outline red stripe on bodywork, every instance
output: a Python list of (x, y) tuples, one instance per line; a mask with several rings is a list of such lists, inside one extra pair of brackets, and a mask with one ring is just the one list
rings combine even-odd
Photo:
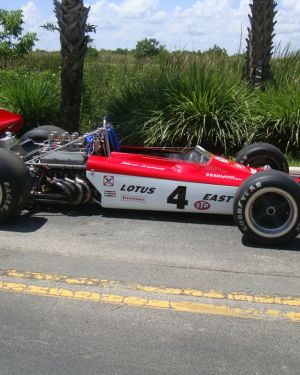
[(15, 133), (16, 133), (23, 127), (24, 121), (22, 117), (18, 115), (0, 108), (0, 133), (4, 133), (5, 131), (9, 131)]
[(230, 161), (223, 162), (219, 161), (217, 157), (212, 157), (208, 164), (195, 163), (188, 161), (177, 160), (158, 157), (154, 157), (138, 154), (130, 154), (118, 152), (112, 152), (110, 157), (92, 156), (88, 159), (87, 166), (87, 170), (112, 174), (130, 175), (133, 176), (182, 181), (231, 186), (239, 186), (245, 179), (251, 175), (251, 170), (247, 167), (242, 166)]

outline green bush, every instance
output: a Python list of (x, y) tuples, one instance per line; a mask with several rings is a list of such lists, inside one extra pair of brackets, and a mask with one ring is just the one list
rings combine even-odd
[(9, 109), (22, 115), (25, 122), (24, 132), (39, 125), (49, 124), (53, 124), (57, 123), (59, 113), (60, 99), (59, 76), (46, 72), (29, 72), (22, 70), (11, 75), (9, 85), (3, 90), (2, 101), (2, 105)]
[(257, 93), (257, 100), (252, 105), (251, 115), (255, 125), (252, 128), (252, 137), (256, 140), (260, 140), (272, 143), (278, 147), (283, 151), (292, 153), (294, 155), (300, 151), (300, 87), (296, 84), (287, 83), (278, 89), (270, 89), (265, 92), (261, 92)]
[[(265, 92), (251, 92), (241, 81), (241, 73), (244, 62), (244, 55), (238, 55), (229, 57), (224, 53), (195, 53), (181, 51), (140, 59), (135, 58), (133, 52), (119, 53), (100, 50), (98, 57), (89, 56), (85, 64), (83, 98), (81, 112), (81, 131), (94, 128), (100, 124), (105, 113), (110, 114), (124, 143), (136, 144), (185, 146), (199, 143), (208, 149), (220, 153), (233, 153), (245, 144), (256, 141), (267, 141), (273, 143), (285, 151), (296, 155), (300, 150), (300, 114), (300, 51), (292, 51), (287, 47), (272, 60), (273, 81), (268, 84)], [(56, 123), (59, 113), (60, 80), (59, 73), (60, 56), (58, 52), (36, 51), (21, 61), (15, 61), (7, 71), (0, 71), (0, 106), (20, 112), (25, 118), (27, 128), (37, 124)]]
[(82, 99), (81, 122), (81, 126), (82, 130), (88, 130), (97, 126), (101, 123), (103, 115), (106, 115), (106, 104), (110, 99), (107, 98), (115, 97), (116, 93), (124, 87), (131, 83), (139, 81), (146, 73), (150, 69), (152, 69), (152, 64), (147, 64), (143, 62), (132, 59), (132, 56), (121, 55), (117, 56), (110, 54), (109, 56), (100, 52), (98, 61), (90, 59), (85, 62), (84, 73), (84, 83)]
[(162, 52), (166, 52), (165, 46), (161, 44), (160, 43), (159, 41), (154, 38), (144, 38), (144, 39), (137, 42), (135, 52), (135, 56), (138, 58), (143, 58), (150, 57), (158, 55)]
[(111, 96), (107, 105), (107, 111), (113, 118), (119, 133), (130, 143), (144, 143), (148, 145), (185, 146), (194, 145), (198, 143), (211, 150), (224, 153), (230, 150), (238, 149), (247, 140), (247, 123), (248, 111), (245, 99), (250, 95), (247, 89), (235, 75), (234, 71), (230, 72), (229, 67), (224, 75), (225, 60), (209, 60), (209, 64), (193, 60), (179, 60), (164, 62), (155, 69), (149, 70), (148, 74), (139, 81), (125, 86), (119, 89), (118, 93)]

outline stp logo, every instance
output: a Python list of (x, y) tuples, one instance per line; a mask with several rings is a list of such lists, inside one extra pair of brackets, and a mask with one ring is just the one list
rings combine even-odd
[(196, 202), (195, 202), (194, 206), (197, 210), (204, 211), (209, 209), (210, 207), (210, 203), (206, 201), (198, 201)]

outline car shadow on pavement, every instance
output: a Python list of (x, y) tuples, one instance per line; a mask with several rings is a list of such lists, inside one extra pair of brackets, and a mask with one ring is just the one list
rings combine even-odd
[(142, 210), (112, 209), (101, 207), (97, 205), (87, 204), (86, 205), (76, 206), (41, 206), (34, 209), (34, 214), (39, 214), (44, 217), (59, 215), (59, 216), (63, 215), (71, 217), (86, 217), (97, 216), (105, 218), (128, 219), (136, 220), (173, 222), (193, 224), (221, 225), (226, 226), (234, 226), (234, 218), (228, 215), (221, 215), (203, 214), (179, 212), (170, 212)]
[(4, 232), (29, 233), (37, 231), (43, 227), (48, 221), (47, 217), (60, 216), (64, 216), (77, 217), (82, 216), (86, 217), (100, 215), (101, 213), (101, 208), (99, 211), (99, 207), (89, 205), (85, 206), (52, 206), (51, 207), (43, 206), (36, 206), (30, 207), (23, 211), (18, 216), (14, 216), (5, 223), (0, 226), (0, 232)]
[[(147, 220), (182, 223), (211, 225), (232, 227), (236, 227), (233, 216), (226, 215), (200, 214), (172, 212), (148, 211), (117, 210), (109, 209), (102, 209), (102, 216), (104, 217), (113, 218), (143, 220)], [(245, 247), (261, 249), (288, 251), (300, 251), (300, 237), (294, 239), (283, 245), (279, 246), (257, 245), (249, 241), (243, 237), (241, 237), (242, 243)]]
[(243, 237), (242, 240), (242, 244), (247, 247), (261, 249), (275, 250), (286, 251), (292, 251), (299, 252), (300, 255), (300, 239), (299, 237), (291, 240), (286, 243), (282, 245), (273, 246), (267, 245), (258, 245), (254, 244), (248, 240)]
[(180, 223), (193, 224), (200, 225), (198, 224), (230, 226), (235, 226), (233, 217), (226, 215), (199, 214), (195, 213), (175, 212), (149, 211), (120, 210), (108, 209), (101, 208), (101, 216), (106, 218), (127, 219), (139, 220), (152, 221), (173, 222)]
[[(37, 206), (31, 207), (20, 215), (13, 218), (6, 223), (1, 225), (0, 232), (7, 231), (5, 232), (28, 233), (37, 231), (43, 227), (48, 221), (48, 217), (58, 216), (81, 217), (89, 217), (96, 216), (106, 218), (132, 220), (139, 220), (188, 224), (222, 226), (231, 227), (235, 227), (235, 223), (232, 216), (224, 215), (200, 214), (195, 213), (175, 212), (149, 211), (122, 210), (103, 208), (96, 205), (72, 206)], [(257, 245), (242, 237), (242, 243), (245, 247), (261, 249), (265, 249), (300, 252), (300, 237), (296, 238), (281, 246)]]
[(49, 217), (58, 216), (81, 217), (89, 217), (96, 216), (108, 218), (153, 221), (170, 222), (201, 225), (202, 224), (210, 225), (235, 226), (233, 217), (226, 215), (214, 215), (208, 214), (202, 215), (190, 213), (178, 212), (143, 211), (108, 209), (93, 205), (77, 206), (52, 206), (35, 206), (23, 211), (19, 216), (14, 217), (0, 227), (0, 232), (3, 231), (26, 233), (35, 232), (44, 226), (47, 222)]
[(33, 216), (34, 212), (30, 211), (26, 211), (21, 214), (10, 219), (7, 223), (3, 224), (0, 228), (0, 232), (7, 232), (28, 233), (35, 232), (45, 225), (48, 220), (47, 218), (40, 216)]

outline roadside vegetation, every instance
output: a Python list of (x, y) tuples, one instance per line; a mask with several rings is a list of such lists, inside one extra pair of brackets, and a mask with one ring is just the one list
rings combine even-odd
[[(44, 28), (59, 32), (68, 45), (63, 47), (61, 52), (31, 51), (37, 38), (35, 34), (23, 34), (22, 11), (0, 11), (0, 26), (3, 31), (0, 36), (0, 106), (19, 113), (25, 118), (24, 132), (38, 125), (53, 124), (72, 130), (78, 130), (78, 119), (80, 114), (80, 131), (96, 128), (101, 122), (104, 114), (110, 115), (121, 139), (128, 144), (139, 144), (163, 146), (190, 146), (198, 144), (216, 153), (232, 155), (248, 143), (258, 141), (271, 142), (292, 157), (298, 157), (300, 145), (300, 51), (292, 51), (288, 48), (274, 54), (273, 45), (276, 5), (275, 0), (253, 0), (249, 17), (251, 26), (248, 30), (246, 53), (228, 57), (226, 50), (215, 46), (204, 52), (177, 51), (170, 53), (157, 39), (149, 38), (138, 41), (135, 49), (99, 50), (86, 45), (92, 41), (88, 33), (96, 31), (96, 26), (78, 22), (78, 34), (84, 43), (74, 43), (83, 47), (70, 57), (66, 51), (71, 51), (73, 19), (80, 19), (79, 12), (87, 19), (88, 9), (84, 7), (83, 0), (72, 0), (72, 7), (66, 7), (71, 24), (61, 23), (61, 12), (57, 11), (57, 25), (47, 24)], [(77, 54), (82, 57), (76, 75), (68, 68), (71, 60), (77, 68)], [(64, 6), (58, 2), (57, 7)], [(84, 71), (82, 76), (83, 61)]]
[[(124, 141), (133, 144), (164, 145), (185, 146), (199, 143), (210, 150), (220, 153), (234, 153), (246, 143), (257, 141), (267, 141), (276, 145), (286, 152), (296, 156), (300, 149), (300, 52), (284, 51), (273, 58), (271, 65), (273, 80), (268, 82), (265, 91), (251, 90), (246, 83), (241, 80), (241, 73), (245, 58), (241, 55), (228, 57), (225, 50), (215, 47), (208, 51), (195, 53), (183, 51), (171, 53), (163, 52), (155, 56), (137, 57), (134, 52), (125, 50), (115, 51), (98, 51), (91, 48), (86, 56), (81, 112), (81, 130), (86, 130), (98, 126), (104, 113), (111, 115), (118, 132)], [(58, 52), (35, 51), (21, 60), (13, 60), (6, 69), (0, 71), (0, 105), (20, 113), (24, 116), (28, 128), (47, 123), (57, 123), (59, 114), (60, 80), (60, 57)]]
[[(57, 25), (43, 25), (47, 29), (59, 32), (66, 44), (62, 46), (61, 52), (31, 51), (38, 36), (29, 33), (23, 34), (22, 12), (0, 10), (0, 26), (2, 30), (0, 37), (0, 106), (19, 113), (25, 118), (24, 132), (38, 125), (55, 124), (69, 130), (88, 130), (99, 125), (104, 114), (110, 115), (122, 140), (130, 144), (138, 144), (168, 146), (190, 146), (198, 144), (216, 153), (232, 155), (247, 143), (258, 141), (269, 141), (293, 157), (300, 152), (300, 52), (287, 49), (281, 53), (273, 54), (274, 20), (276, 13), (275, 0), (253, 1), (250, 18), (251, 26), (248, 30), (246, 55), (228, 56), (226, 50), (215, 46), (204, 52), (179, 51), (170, 53), (160, 42), (153, 38), (138, 41), (135, 50), (119, 49), (115, 51), (99, 50), (86, 46), (92, 41), (88, 33), (97, 31), (95, 26), (86, 24), (88, 12), (82, 1), (72, 0), (72, 6), (63, 7), (63, 3), (56, 2)], [(81, 42), (73, 41), (73, 27), (80, 15), (84, 15), (84, 23), (76, 23)], [(61, 7), (67, 12), (70, 25), (62, 21)], [(78, 51), (73, 48), (73, 44), (80, 47)], [(76, 57), (80, 55), (81, 59), (79, 65)], [(70, 61), (75, 68), (70, 69)]]

